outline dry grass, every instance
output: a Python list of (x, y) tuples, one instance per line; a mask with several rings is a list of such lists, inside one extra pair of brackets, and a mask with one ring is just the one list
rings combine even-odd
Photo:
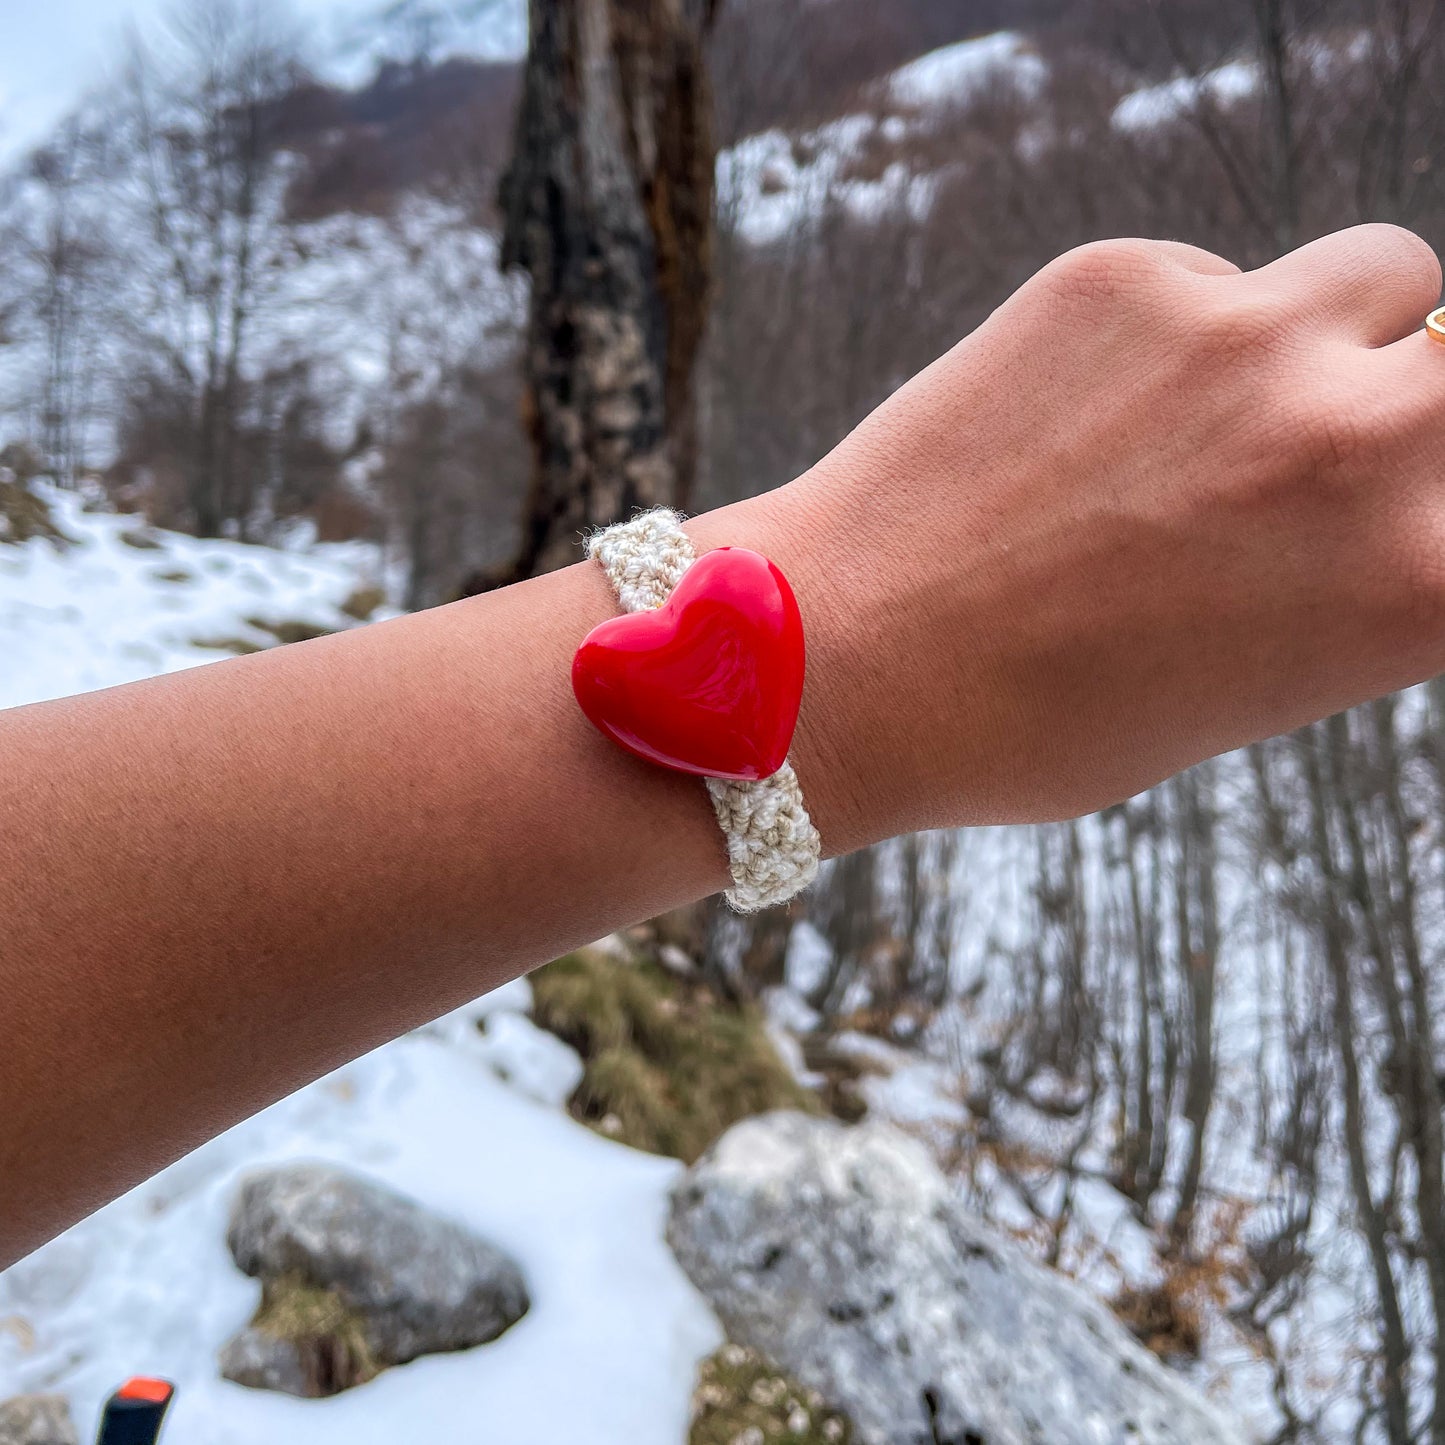
[(387, 600), (385, 590), (379, 587), (357, 587), (341, 605), (341, 611), (359, 622), (368, 620)]
[(380, 1372), (367, 1340), (364, 1323), (337, 1295), (294, 1276), (285, 1276), (264, 1284), (262, 1301), (251, 1324), (259, 1331), (295, 1345), (313, 1397), (331, 1396), (369, 1381)]
[(797, 1083), (773, 1048), (757, 1013), (722, 1002), (704, 986), (679, 980), (646, 957), (627, 963), (595, 949), (582, 949), (533, 974), (535, 1021), (575, 1048), (585, 1063), (585, 1074), (569, 1105), (574, 1116), (602, 1133), (637, 1148), (692, 1162), (733, 1123), (752, 1115), (783, 1108), (819, 1111), (817, 1097)]
[(275, 622), (249, 616), (245, 621), (249, 626), (273, 636), (279, 645), (286, 645), (331, 635), (334, 629), (301, 620), (286, 620)]
[(1112, 1309), (1147, 1348), (1167, 1362), (1192, 1361), (1201, 1358), (1207, 1321), (1228, 1319), (1232, 1306), (1249, 1286), (1252, 1272), (1245, 1240), (1251, 1210), (1244, 1200), (1224, 1198), (1207, 1202), (1197, 1215), (1191, 1244), (1163, 1253), (1159, 1262), (1163, 1272), (1161, 1280), (1139, 1288), (1123, 1287), (1110, 1302)]
[(1198, 1300), (1171, 1275), (1160, 1283), (1139, 1288), (1124, 1286), (1110, 1303), (1114, 1312), (1137, 1339), (1161, 1360), (1177, 1363), (1198, 1360), (1203, 1340), (1203, 1320)]
[(0, 480), (0, 543), (24, 543), (36, 538), (42, 538), (63, 545), (73, 541), (56, 526), (46, 505), (20, 481)]
[(266, 650), (264, 646), (251, 640), (237, 637), (227, 638), (193, 638), (190, 645), (204, 650), (223, 651), (239, 656), (246, 656)]

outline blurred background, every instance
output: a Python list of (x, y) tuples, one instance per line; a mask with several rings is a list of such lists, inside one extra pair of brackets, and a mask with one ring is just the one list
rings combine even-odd
[[(81, 1435), (118, 1379), (143, 1369), (179, 1380), (173, 1439), (693, 1442), (1110, 1440), (1445, 1441), (1445, 1059), (1434, 1018), (1445, 991), (1445, 690), (1434, 683), (1200, 768), (1105, 813), (1060, 826), (911, 836), (840, 861), (793, 907), (743, 921), (712, 903), (600, 943), (285, 1100), (0, 1277), (0, 1441), (40, 1445)], [(576, 560), (579, 531), (660, 502), (698, 511), (787, 482), (1058, 252), (1112, 234), (1178, 237), (1253, 267), (1320, 234), (1367, 219), (1399, 222), (1445, 244), (1445, 6), (1422, 0), (530, 0), (194, 0), (127, 7), (71, 0), (0, 18), (0, 705), (53, 696), (306, 638), (466, 595)], [(464, 1339), (448, 1326), (411, 1360), (323, 1261), (252, 1246), (319, 1187), (299, 1160), (342, 1167), (386, 1259), (396, 1192), (498, 1249), (527, 1290)], [(1080, 1410), (1034, 1377), (959, 1385), (983, 1345), (925, 1344), (893, 1316), (912, 1295), (1046, 1354), (1060, 1304), (1010, 1322), (918, 1260), (935, 1188), (951, 1213), (1062, 1275), (1120, 1379), (1168, 1403), (1178, 1434), (1131, 1422), (1132, 1395), (1099, 1434), (1069, 1434)], [(679, 1204), (771, 1179), (806, 1214), (808, 1168), (863, 1148), (908, 1200), (844, 1170), (885, 1261), (849, 1255), (848, 1278), (886, 1273), (868, 1310), (827, 1297), (809, 1331), (801, 1276), (781, 1295)], [(798, 1110), (810, 1128), (744, 1124), (710, 1168), (704, 1151), (747, 1118)], [(237, 1182), (261, 1169), (276, 1197), (247, 1206)], [(1047, 1278), (1019, 1261), (1018, 1299)]]

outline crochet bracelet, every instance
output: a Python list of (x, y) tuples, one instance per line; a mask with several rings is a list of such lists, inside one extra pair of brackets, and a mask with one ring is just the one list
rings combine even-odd
[(726, 841), (733, 886), (725, 896), (735, 910), (749, 912), (787, 901), (813, 881), (819, 865), (820, 840), (805, 808), (796, 774), (786, 759), (801, 699), (804, 669), (803, 623), (790, 587), (780, 569), (757, 552), (723, 547), (698, 557), (675, 512), (659, 508), (597, 533), (588, 542), (588, 556), (601, 564), (628, 616), (606, 620), (587, 635), (574, 658), (571, 681), (582, 711), (604, 735), (648, 762), (703, 776)]

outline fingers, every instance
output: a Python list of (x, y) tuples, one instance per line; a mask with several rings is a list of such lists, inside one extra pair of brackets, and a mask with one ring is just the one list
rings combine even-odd
[(1250, 285), (1298, 311), (1302, 322), (1335, 331), (1367, 347), (1384, 347), (1419, 329), (1426, 313), (1438, 303), (1442, 285), (1440, 262), (1429, 245), (1409, 231), (1390, 225), (1362, 225), (1321, 238), (1248, 275)]

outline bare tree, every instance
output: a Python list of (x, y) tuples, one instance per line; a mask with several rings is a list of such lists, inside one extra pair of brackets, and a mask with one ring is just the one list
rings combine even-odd
[(105, 137), (72, 116), (30, 157), (10, 183), (8, 202), (0, 211), (0, 242), (3, 246), (8, 284), (1, 307), (8, 307), (10, 337), (32, 346), (34, 387), (27, 401), (33, 413), (33, 437), (47, 471), (61, 483), (72, 483), (83, 466), (97, 410), (101, 362), (115, 317), (108, 297), (117, 257), (104, 223), (105, 207), (98, 203), (97, 182), (105, 173), (108, 157)]
[(255, 485), (241, 467), (239, 436), (257, 321), (287, 269), (291, 240), (281, 214), (288, 169), (273, 132), (275, 103), (295, 86), (301, 74), (298, 42), (281, 14), (262, 0), (194, 0), (173, 11), (164, 47), (135, 43), (126, 79), (124, 116), (130, 189), (149, 238), (148, 305), (133, 343), (151, 389), (185, 399), (173, 412), (184, 431), (175, 441), (182, 487), (178, 517), (201, 535), (218, 535), (230, 525), (245, 533)]

